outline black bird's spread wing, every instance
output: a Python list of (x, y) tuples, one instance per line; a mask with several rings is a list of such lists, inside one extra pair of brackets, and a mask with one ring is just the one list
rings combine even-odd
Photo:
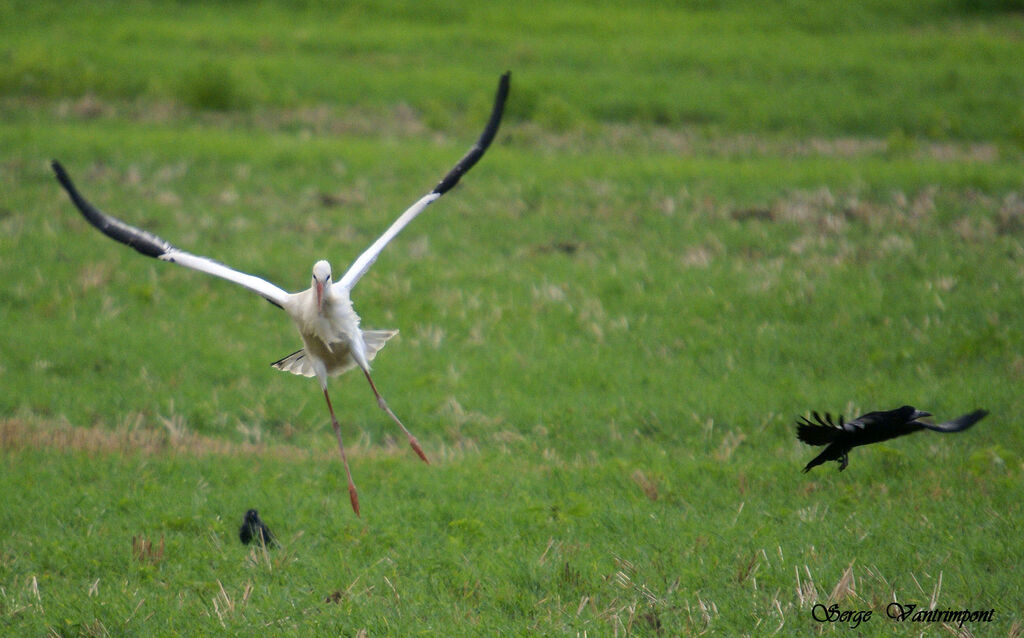
[(927, 413), (918, 411), (912, 406), (905, 405), (895, 409), (886, 411), (874, 411), (863, 414), (840, 425), (846, 433), (856, 436), (860, 434), (881, 433), (910, 423), (919, 416), (931, 416)]
[(407, 225), (430, 204), (438, 199), (457, 184), (461, 177), (477, 163), (491, 144), (498, 130), (503, 114), (505, 104), (509, 91), (510, 73), (506, 72), (500, 78), (489, 120), (478, 140), (456, 165), (446, 175), (431, 192), (421, 198), (394, 221), (391, 226), (358, 257), (340, 279), (334, 285), (350, 290), (369, 269), (387, 244)]
[(987, 415), (988, 411), (983, 409), (979, 409), (972, 412), (939, 424), (930, 424), (919, 421), (916, 421), (917, 424), (926, 429), (938, 432), (947, 433), (963, 431), (971, 427)]
[(831, 414), (827, 413), (823, 415), (812, 411), (813, 421), (805, 417), (800, 417), (797, 423), (797, 435), (799, 440), (809, 445), (818, 446), (826, 445), (833, 442), (845, 426), (842, 414), (838, 418), (838, 425), (834, 422)]
[(848, 432), (852, 433), (860, 431), (864, 431), (874, 427), (889, 423), (892, 419), (890, 413), (879, 411), (877, 412), (871, 412), (860, 416), (845, 423), (843, 429)]
[(177, 264), (216, 276), (240, 285), (262, 296), (275, 305), (282, 307), (289, 295), (286, 291), (258, 277), (237, 271), (212, 259), (195, 255), (181, 250), (165, 240), (153, 234), (130, 225), (101, 211), (84, 198), (77, 189), (62, 165), (57, 161), (52, 161), (51, 165), (59, 182), (67, 192), (72, 201), (86, 220), (105, 235), (136, 250), (144, 255)]

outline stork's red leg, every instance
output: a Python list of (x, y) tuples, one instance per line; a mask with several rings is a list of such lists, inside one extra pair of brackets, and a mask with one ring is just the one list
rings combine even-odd
[(408, 438), (408, 440), (412, 448), (423, 461), (429, 464), (429, 461), (426, 456), (417, 440), (409, 431), (389, 407), (384, 399), (378, 391), (368, 371), (363, 369), (365, 375), (381, 409), (385, 411), (399, 426)]
[(329, 411), (334, 431), (335, 432), (341, 456), (347, 476), (349, 493), (351, 505), (358, 518), (360, 514), (358, 496), (352, 477), (343, 442), (340, 426), (336, 418), (330, 398), (325, 386), (323, 391)]

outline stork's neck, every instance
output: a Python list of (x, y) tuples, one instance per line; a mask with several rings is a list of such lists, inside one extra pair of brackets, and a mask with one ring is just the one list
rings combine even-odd
[(320, 311), (321, 316), (329, 317), (340, 311), (346, 310), (351, 311), (352, 304), (347, 290), (337, 286), (330, 286), (324, 290), (323, 301)]

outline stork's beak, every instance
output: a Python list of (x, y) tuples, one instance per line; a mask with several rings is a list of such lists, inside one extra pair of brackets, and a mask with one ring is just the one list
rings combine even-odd
[(318, 312), (322, 310), (323, 299), (324, 285), (324, 281), (317, 280), (315, 283), (315, 289)]

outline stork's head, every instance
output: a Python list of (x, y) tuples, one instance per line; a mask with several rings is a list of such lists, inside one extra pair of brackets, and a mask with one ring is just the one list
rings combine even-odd
[(331, 267), (329, 263), (323, 259), (314, 264), (312, 274), (312, 286), (315, 291), (318, 311), (322, 309), (325, 290), (330, 288), (331, 282)]

